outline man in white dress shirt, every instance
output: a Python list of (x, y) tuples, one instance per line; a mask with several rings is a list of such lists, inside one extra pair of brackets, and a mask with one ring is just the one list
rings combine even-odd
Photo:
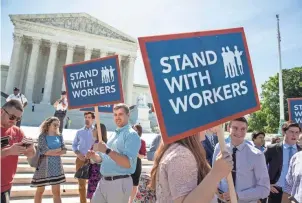
[[(25, 94), (20, 93), (20, 88), (19, 90), (16, 86), (13, 90), (13, 94), (9, 95), (6, 100), (6, 102), (10, 101), (11, 100), (16, 100), (20, 101), (23, 106), (23, 108), (25, 108), (28, 102), (25, 96), (23, 95)], [(16, 126), (20, 127), (21, 123), (21, 118), (20, 121), (19, 120), (16, 124)]]
[(59, 130), (62, 135), (63, 127), (63, 125), (65, 117), (67, 112), (68, 106), (68, 104), (66, 96), (66, 91), (62, 91), (61, 96), (61, 98), (54, 103), (54, 107), (56, 111), (55, 112), (54, 116), (57, 117), (60, 121), (60, 125)]

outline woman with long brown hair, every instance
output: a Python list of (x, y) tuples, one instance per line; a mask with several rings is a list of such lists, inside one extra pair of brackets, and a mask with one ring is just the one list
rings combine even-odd
[(217, 186), (221, 179), (227, 176), (231, 172), (233, 163), (231, 156), (228, 152), (222, 152), (214, 165), (212, 171), (207, 161), (203, 147), (202, 149), (201, 141), (205, 139), (204, 133), (200, 133), (200, 134), (188, 137), (171, 144), (165, 144), (161, 143), (155, 155), (155, 159), (151, 174), (151, 188), (155, 190), (158, 203), (166, 203), (170, 202), (179, 203), (208, 203), (212, 201), (217, 190)]
[(64, 143), (63, 136), (59, 133), (60, 120), (56, 117), (50, 117), (44, 121), (41, 125), (41, 131), (38, 140), (38, 151), (40, 154), (39, 163), (34, 174), (31, 184), (32, 187), (37, 187), (34, 202), (37, 203), (41, 203), (43, 194), (45, 190), (45, 186), (50, 185), (52, 186), (52, 190), (53, 198), (54, 203), (61, 203), (60, 188), (60, 184), (65, 182), (65, 176), (61, 159), (61, 155), (65, 154), (67, 150)]

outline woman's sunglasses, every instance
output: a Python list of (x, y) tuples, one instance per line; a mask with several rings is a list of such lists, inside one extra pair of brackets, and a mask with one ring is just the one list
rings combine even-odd
[(22, 117), (18, 117), (14, 115), (9, 113), (3, 108), (3, 109), (9, 117), (9, 120), (16, 120), (17, 122), (21, 120)]

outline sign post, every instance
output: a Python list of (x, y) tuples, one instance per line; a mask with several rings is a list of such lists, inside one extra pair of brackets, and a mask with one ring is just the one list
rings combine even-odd
[(100, 120), (99, 115), (98, 106), (96, 106), (94, 107), (95, 111), (96, 121), (97, 126), (98, 138), (99, 142), (102, 142), (102, 136), (101, 131)]
[[(246, 39), (243, 28), (199, 32), (146, 37), (139, 38), (139, 42), (155, 109), (164, 143), (171, 143), (184, 138), (245, 115), (256, 111), (260, 109), (260, 104), (247, 45)], [(228, 177), (229, 188), (232, 203), (237, 203), (234, 187), (230, 173)], [(219, 133), (221, 149), (225, 149), (225, 142), (222, 141), (223, 133)]]

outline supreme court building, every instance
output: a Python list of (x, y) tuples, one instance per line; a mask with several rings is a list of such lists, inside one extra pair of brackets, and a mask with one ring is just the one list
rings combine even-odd
[(121, 70), (123, 91), (126, 104), (132, 105), (135, 101), (132, 101), (133, 84), (134, 76), (134, 65), (138, 47), (137, 40), (99, 20), (85, 13), (73, 13), (67, 14), (62, 14), (14, 15), (9, 15), (14, 27), (13, 37), (14, 41), (13, 50), (6, 80), (5, 91), (7, 94), (11, 94), (14, 87), (19, 87), (22, 93), (24, 93), (30, 102), (37, 104), (51, 104), (60, 97), (61, 90), (65, 90), (65, 85), (63, 81), (63, 65), (103, 57), (115, 54), (119, 56)]
[[(22, 125), (35, 126), (39, 126), (44, 119), (54, 114), (54, 109), (52, 105), (56, 100), (60, 98), (61, 91), (65, 89), (65, 85), (63, 81), (63, 67), (64, 65), (112, 55), (118, 55), (121, 70), (122, 84), (125, 103), (133, 107), (137, 103), (137, 98), (141, 95), (145, 95), (148, 105), (152, 103), (151, 94), (147, 85), (133, 84), (134, 78), (134, 65), (136, 58), (138, 47), (136, 39), (85, 13), (60, 13), (56, 14), (40, 14), (18, 15), (9, 15), (14, 27), (13, 38), (14, 40), (13, 49), (9, 66), (5, 65), (1, 65), (1, 91), (7, 94), (12, 94), (14, 86), (20, 88), (21, 92), (27, 97), (29, 105), (25, 109), (22, 121)], [(83, 124), (83, 113), (76, 109), (67, 111), (67, 115), (72, 121), (71, 128), (80, 128)], [(114, 130), (116, 126), (113, 121), (113, 114), (100, 114), (101, 122), (105, 124), (108, 130)], [(150, 115), (145, 115), (146, 118), (150, 117), (153, 123), (156, 123), (154, 114), (150, 112)], [(133, 124), (137, 119), (134, 112), (131, 119)], [(0, 101), (5, 102), (3, 96)]]

